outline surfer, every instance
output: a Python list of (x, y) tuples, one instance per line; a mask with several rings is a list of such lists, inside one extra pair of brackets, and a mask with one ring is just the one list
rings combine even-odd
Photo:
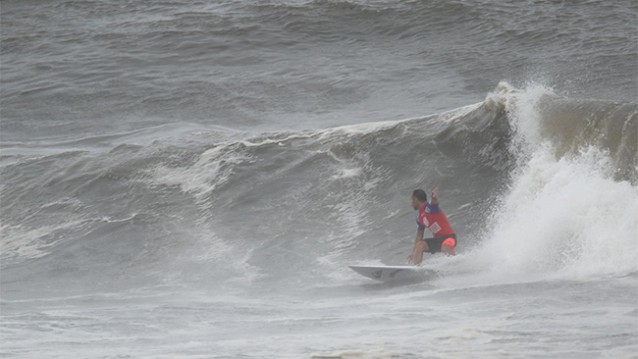
[[(432, 190), (431, 200), (428, 204), (427, 195), (421, 188), (414, 191), (411, 198), (412, 206), (418, 212), (417, 221), (418, 227), (414, 247), (412, 253), (408, 258), (408, 263), (418, 265), (421, 263), (424, 252), (436, 253), (437, 252), (443, 252), (449, 255), (455, 255), (456, 239), (455, 233), (448, 221), (447, 217), (439, 207), (438, 192), (438, 187)], [(424, 231), (426, 227), (433, 233), (433, 238), (424, 238)]]

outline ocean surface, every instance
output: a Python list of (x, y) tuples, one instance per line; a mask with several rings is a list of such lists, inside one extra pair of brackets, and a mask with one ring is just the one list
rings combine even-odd
[[(229, 1), (3, 0), (0, 4), (0, 358), (296, 358), (321, 359), (460, 358), (637, 358), (638, 344), (638, 1), (331, 1)], [(413, 244), (416, 225), (409, 199), (413, 189), (438, 187), (441, 204), (458, 235), (457, 257), (427, 254), (422, 267), (437, 272), (433, 279), (418, 283), (378, 283), (351, 272), (349, 264), (404, 264)]]

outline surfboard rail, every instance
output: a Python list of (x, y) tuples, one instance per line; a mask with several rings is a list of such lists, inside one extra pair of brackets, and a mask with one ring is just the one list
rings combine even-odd
[(416, 266), (409, 266), (401, 265), (397, 266), (387, 265), (350, 265), (349, 268), (359, 274), (371, 279), (385, 282), (390, 281), (423, 281), (429, 279), (434, 273), (434, 271), (424, 268)]

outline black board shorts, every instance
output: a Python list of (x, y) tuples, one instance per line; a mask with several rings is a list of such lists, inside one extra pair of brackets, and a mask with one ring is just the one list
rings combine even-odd
[(433, 254), (441, 251), (442, 242), (444, 241), (448, 238), (454, 238), (455, 242), (455, 248), (457, 239), (455, 234), (450, 234), (452, 235), (440, 236), (441, 237), (427, 238), (423, 239), (428, 245), (428, 252), (429, 252)]

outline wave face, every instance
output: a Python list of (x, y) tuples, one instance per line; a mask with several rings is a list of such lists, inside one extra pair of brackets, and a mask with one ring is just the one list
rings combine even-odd
[[(562, 274), (588, 276), (635, 273), (638, 198), (637, 104), (565, 99), (538, 85), (521, 90), (502, 82), (483, 102), (427, 117), (306, 131), (273, 133), (255, 137), (197, 127), (139, 145), (122, 143), (107, 151), (60, 151), (52, 154), (3, 156), (2, 169), (2, 295), (32, 295), (42, 289), (72, 292), (164, 285), (195, 285), (230, 290), (267, 290), (325, 285), (341, 275), (345, 264), (363, 260), (404, 261), (416, 228), (409, 200), (412, 189), (440, 187), (443, 206), (459, 235), (460, 267), (489, 276)], [(126, 142), (131, 134), (109, 139), (110, 143)]]

